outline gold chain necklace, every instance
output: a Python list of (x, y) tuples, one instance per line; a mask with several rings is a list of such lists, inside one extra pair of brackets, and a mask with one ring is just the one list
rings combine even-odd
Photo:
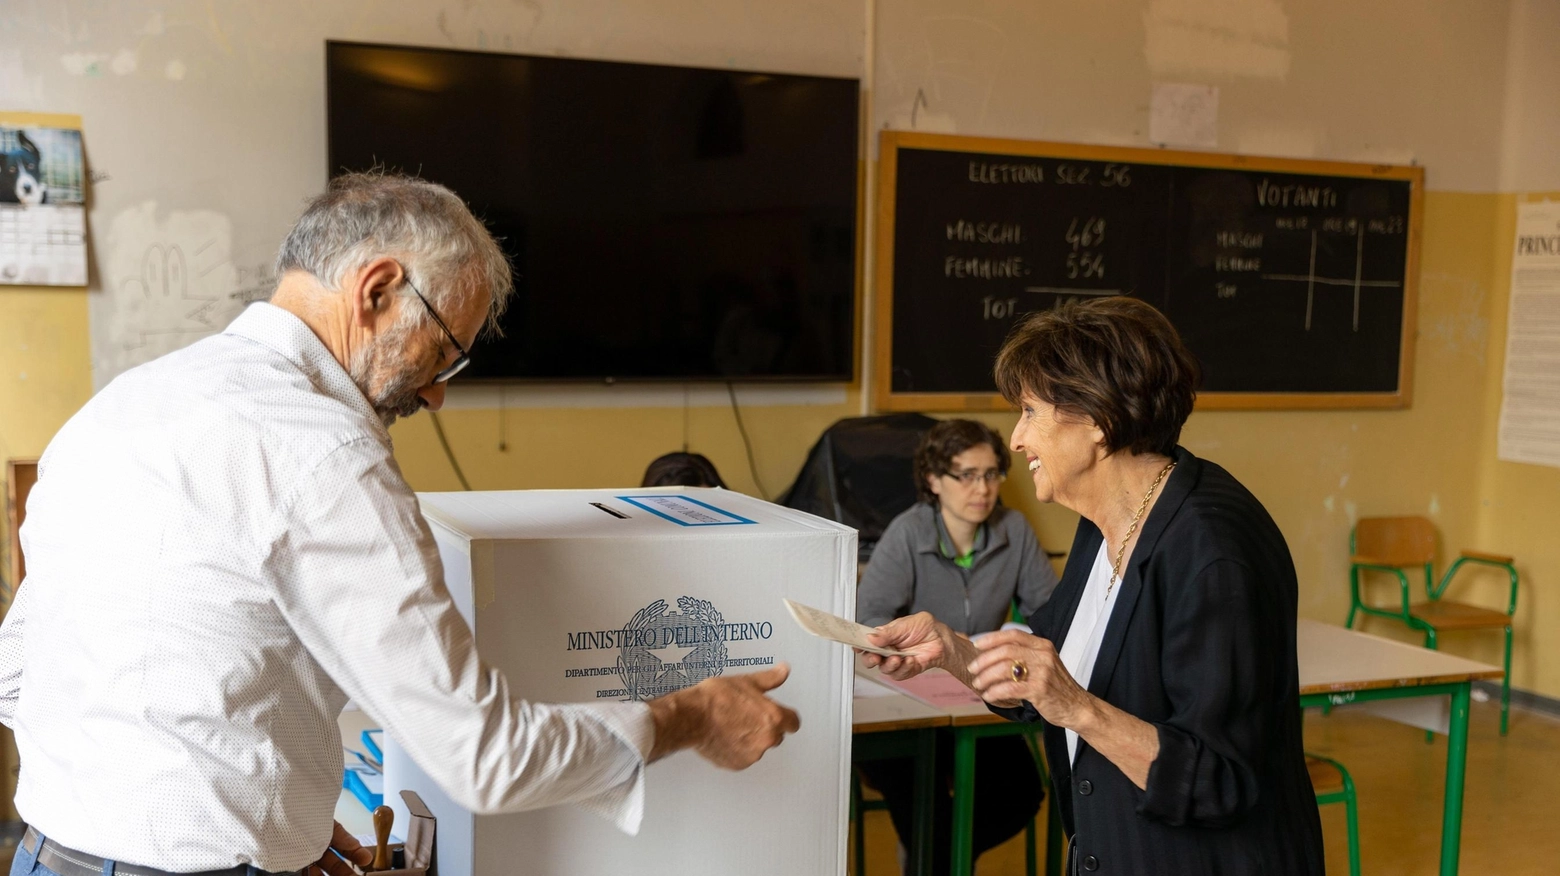
[(1120, 568), (1127, 545), (1135, 532), (1155, 492), (1169, 472), (1175, 467), (1176, 463), (1173, 459), (1161, 470), (1144, 497), (1132, 520), (1128, 530), (1122, 541), (1112, 565), (1112, 572), (1104, 598), (1107, 602), (1113, 589), (1120, 577)]

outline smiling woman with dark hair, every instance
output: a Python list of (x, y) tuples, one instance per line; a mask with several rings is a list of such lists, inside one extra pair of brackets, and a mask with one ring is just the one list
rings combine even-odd
[[(1005, 622), (1015, 601), (1026, 617), (1044, 605), (1058, 581), (1024, 516), (998, 505), (998, 491), (1007, 474), (1011, 460), (1000, 435), (982, 423), (959, 418), (937, 422), (922, 439), (914, 458), (914, 476), (920, 501), (889, 523), (858, 586), (857, 618), (868, 624), (880, 624), (916, 612), (927, 612), (960, 634), (973, 635), (995, 631)], [(1044, 793), (1026, 741), (1010, 736), (979, 740), (974, 855), (978, 855), (1020, 831), (1038, 809)], [(912, 768), (906, 761), (884, 761), (862, 764), (863, 775), (883, 794), (899, 836), (908, 836), (913, 814)], [(946, 792), (936, 798), (934, 861), (947, 862), (951, 804)], [(952, 750), (948, 739), (942, 739), (939, 759), (944, 787), (951, 776)]]
[(1007, 630), (972, 642), (926, 612), (891, 621), (871, 637), (876, 644), (909, 652), (909, 656), (866, 659), (900, 679), (937, 666), (957, 676), (1012, 721), (1045, 722), (1045, 744), (1075, 873), (1313, 875), (1323, 873), (1320, 822), (1302, 751), (1296, 649), (1297, 576), (1283, 536), (1261, 504), (1231, 474), (1176, 445), (1195, 398), (1198, 366), (1164, 315), (1142, 301), (1121, 297), (1067, 305), (1030, 316), (1009, 337), (996, 360), (996, 385), (1022, 411), (1010, 443), (1027, 461), (1037, 498), (1076, 510), (1082, 516), (1062, 582), (1051, 600), (1028, 620), (1035, 634)]

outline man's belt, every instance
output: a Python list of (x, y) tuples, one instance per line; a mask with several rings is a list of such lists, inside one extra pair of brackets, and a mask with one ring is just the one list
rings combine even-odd
[[(39, 865), (61, 876), (105, 876), (105, 862), (103, 858), (66, 847), (45, 838), (30, 825), (24, 834), (22, 847), (36, 858)], [(220, 870), (203, 871), (199, 873), (176, 874), (153, 868), (115, 862), (113, 872), (118, 876), (249, 876), (252, 871), (247, 864)], [(302, 871), (289, 871), (284, 873), (268, 874), (268, 876), (302, 876)]]

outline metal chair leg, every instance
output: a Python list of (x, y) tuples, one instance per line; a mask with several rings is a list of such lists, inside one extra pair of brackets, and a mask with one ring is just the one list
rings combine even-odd
[(1025, 868), (1026, 876), (1036, 876), (1037, 869), (1036, 864), (1036, 821), (1038, 817), (1038, 812), (1036, 817), (1031, 819), (1025, 826)]
[(1059, 807), (1055, 801), (1053, 792), (1052, 798), (1047, 803), (1046, 876), (1061, 876), (1063, 863), (1062, 859), (1065, 846), (1065, 841), (1059, 813)]
[(1316, 794), (1317, 805), (1328, 805), (1340, 802), (1345, 803), (1345, 808), (1350, 876), (1359, 876), (1361, 867), (1360, 863), (1356, 790), (1351, 775), (1342, 764), (1333, 759), (1308, 753), (1307, 757), (1324, 761), (1337, 770), (1342, 782), (1342, 789)]
[(1346, 793), (1345, 803), (1350, 876), (1360, 876), (1360, 864), (1357, 807), (1357, 800), (1354, 786), (1352, 780), (1347, 771), (1343, 771)]
[(864, 876), (865, 872), (864, 859), (865, 852), (864, 817), (860, 779), (853, 766), (851, 772), (850, 795), (850, 815), (854, 829), (854, 866), (852, 872), (857, 876)]
[(1505, 628), (1504, 667), (1504, 674), (1502, 679), (1500, 733), (1502, 737), (1507, 736), (1509, 710), (1511, 665), (1513, 638), (1513, 628), (1509, 623)]
[[(1425, 648), (1432, 650), (1438, 650), (1438, 640), (1436, 630), (1432, 627), (1425, 630)], [(1425, 736), (1425, 740), (1426, 744), (1432, 744), (1434, 739), (1434, 732), (1426, 729)]]

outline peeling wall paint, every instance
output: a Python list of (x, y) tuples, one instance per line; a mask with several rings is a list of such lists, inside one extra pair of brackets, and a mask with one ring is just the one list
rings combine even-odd
[(232, 222), (227, 215), (211, 210), (175, 211), (160, 216), (156, 201), (149, 200), (117, 213), (110, 222), (106, 238), (108, 256), (103, 261), (102, 293), (92, 300), (94, 375), (98, 389), (126, 369), (179, 348), (221, 330), (245, 305), (232, 255)]
[(1284, 79), (1290, 71), (1289, 18), (1276, 0), (1152, 0), (1143, 16), (1145, 34), (1144, 53), (1151, 73), (1156, 77), (1193, 76), (1244, 77)]

